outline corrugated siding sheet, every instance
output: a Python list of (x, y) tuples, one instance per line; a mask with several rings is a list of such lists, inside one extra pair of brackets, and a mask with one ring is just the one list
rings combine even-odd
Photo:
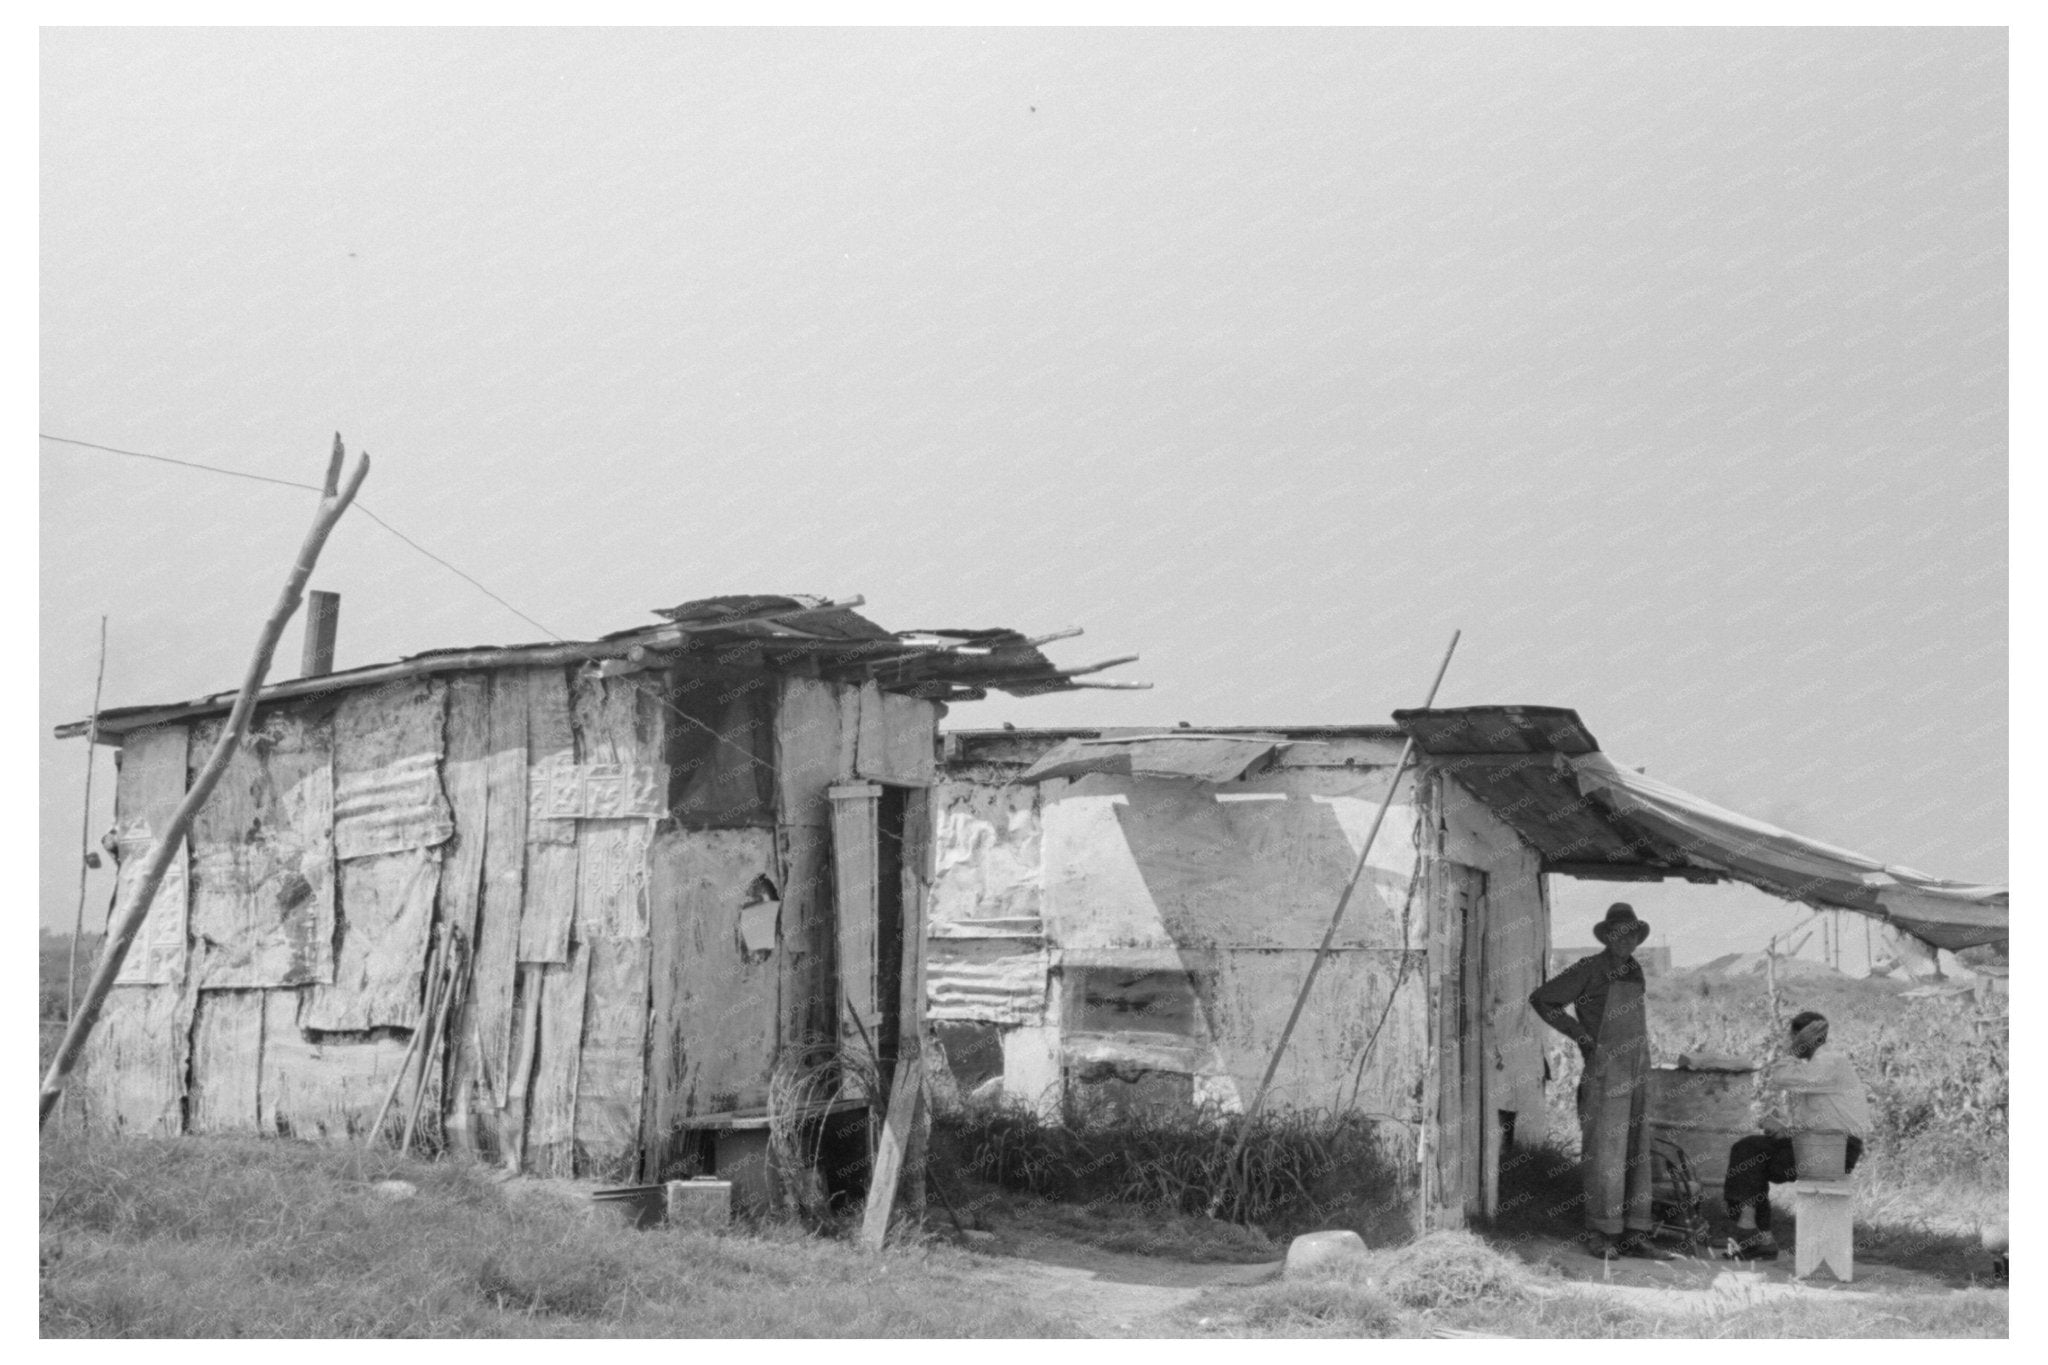
[(933, 935), (927, 941), (926, 987), (928, 1017), (935, 1020), (977, 1020), (1009, 1024), (1033, 1022), (1043, 1018), (1051, 956), (1036, 920), (1008, 923), (997, 921), (975, 926), (993, 933)]

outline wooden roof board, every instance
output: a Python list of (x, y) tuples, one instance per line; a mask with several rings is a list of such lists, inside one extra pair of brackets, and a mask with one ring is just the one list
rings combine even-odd
[(1596, 751), (1600, 747), (1573, 709), (1556, 707), (1520, 705), (1491, 705), (1459, 708), (1395, 710), (1393, 718), (1398, 726), (1416, 740), (1418, 748), (1431, 755), (1545, 753), (1583, 754)]
[(1435, 763), (1511, 827), (1539, 854), (1547, 868), (1567, 864), (1586, 867), (1636, 867), (1683, 875), (1688, 865), (1681, 852), (1581, 794), (1572, 774), (1550, 754), (1492, 755), (1456, 755), (1437, 759)]
[[(1004, 628), (967, 632), (912, 632), (897, 636), (850, 610), (862, 600), (831, 604), (814, 598), (757, 596), (713, 598), (660, 611), (666, 623), (613, 633), (598, 640), (431, 650), (393, 662), (271, 683), (257, 695), (260, 705), (301, 697), (331, 695), (406, 678), (446, 672), (620, 661), (613, 666), (631, 669), (668, 659), (705, 658), (758, 670), (803, 666), (843, 682), (874, 681), (884, 690), (948, 700), (974, 699), (991, 686), (1021, 697), (1071, 689), (1077, 685), (1021, 633)], [(97, 717), (101, 743), (120, 744), (122, 735), (173, 721), (228, 711), (237, 695), (229, 691), (186, 701), (107, 708)], [(84, 720), (57, 726), (57, 738), (79, 737), (89, 732)], [(983, 651), (971, 655), (951, 652), (962, 644)]]

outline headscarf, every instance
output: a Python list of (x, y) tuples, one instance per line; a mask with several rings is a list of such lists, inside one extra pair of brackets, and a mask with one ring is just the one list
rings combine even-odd
[(1815, 1017), (1795, 1030), (1791, 1044), (1791, 1050), (1794, 1056), (1801, 1059), (1810, 1059), (1827, 1040), (1829, 1035), (1829, 1025), (1825, 1018)]

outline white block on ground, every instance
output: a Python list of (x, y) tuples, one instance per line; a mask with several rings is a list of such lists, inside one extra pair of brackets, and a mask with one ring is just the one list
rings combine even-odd
[(1365, 1244), (1357, 1233), (1346, 1230), (1331, 1230), (1305, 1234), (1292, 1239), (1286, 1253), (1283, 1272), (1284, 1277), (1294, 1278), (1331, 1265), (1363, 1262), (1366, 1254)]

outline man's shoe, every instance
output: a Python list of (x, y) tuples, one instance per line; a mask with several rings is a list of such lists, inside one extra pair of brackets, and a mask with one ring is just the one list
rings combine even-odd
[(1647, 1233), (1631, 1233), (1624, 1236), (1618, 1244), (1618, 1251), (1621, 1256), (1659, 1261), (1671, 1261), (1677, 1259), (1675, 1254), (1655, 1245)]
[(1615, 1238), (1605, 1233), (1590, 1231), (1582, 1235), (1579, 1242), (1588, 1255), (1605, 1260), (1615, 1259), (1620, 1253)]
[(1737, 1240), (1735, 1254), (1738, 1259), (1748, 1261), (1775, 1261), (1778, 1256), (1778, 1248), (1772, 1235), (1768, 1230), (1740, 1235)]

